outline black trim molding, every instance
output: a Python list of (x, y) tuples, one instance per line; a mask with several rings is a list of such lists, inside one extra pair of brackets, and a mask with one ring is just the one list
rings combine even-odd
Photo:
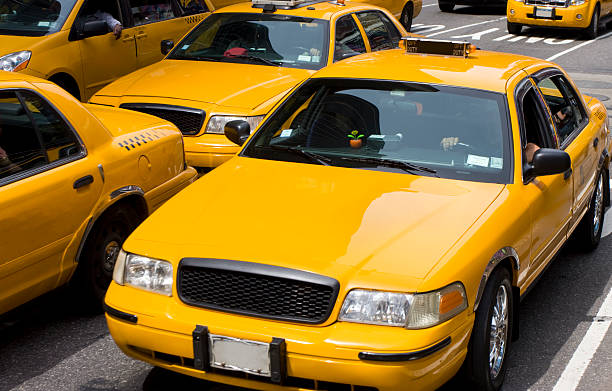
[(404, 353), (382, 353), (364, 352), (360, 352), (358, 356), (361, 360), (371, 361), (392, 362), (412, 361), (423, 358), (440, 350), (451, 344), (451, 337), (449, 336), (443, 340), (427, 348), (422, 350)]
[(103, 306), (104, 312), (106, 312), (109, 316), (132, 323), (136, 324), (138, 320), (137, 316), (132, 314), (127, 313), (113, 308), (104, 303)]

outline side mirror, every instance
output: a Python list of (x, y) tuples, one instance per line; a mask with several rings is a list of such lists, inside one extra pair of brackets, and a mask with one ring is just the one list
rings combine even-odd
[(526, 168), (526, 177), (532, 177), (559, 174), (568, 171), (571, 167), (571, 157), (565, 152), (557, 149), (541, 148), (534, 153), (533, 162)]
[(174, 47), (174, 43), (173, 40), (162, 40), (161, 43), (161, 52), (164, 56), (168, 54), (172, 49)]
[(95, 36), (105, 35), (109, 32), (108, 27), (106, 22), (101, 20), (96, 20), (92, 21), (88, 21), (83, 24), (82, 31), (82, 37), (85, 38)]
[(241, 147), (248, 138), (250, 134), (250, 126), (247, 121), (241, 120), (235, 120), (229, 122), (225, 124), (224, 131), (225, 136), (231, 141)]

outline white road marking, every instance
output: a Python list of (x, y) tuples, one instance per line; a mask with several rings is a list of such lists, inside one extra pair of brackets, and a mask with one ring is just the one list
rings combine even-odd
[(421, 25), (416, 28), (411, 29), (411, 32), (415, 32), (421, 34), (425, 32), (429, 32), (443, 29), (447, 26), (443, 25)]
[[(605, 213), (603, 226), (602, 229), (602, 237), (606, 237), (612, 233), (612, 208), (611, 208)], [(612, 179), (610, 179), (610, 186), (612, 192)]]
[(548, 38), (544, 40), (544, 44), (545, 43), (552, 45), (563, 45), (568, 44), (574, 42), (574, 40), (573, 39), (569, 39), (561, 40), (558, 41), (554, 38)]
[(499, 30), (499, 28), (490, 28), (492, 29), (485, 30), (477, 33), (461, 35), (452, 36), (451, 38), (471, 38), (471, 40), (480, 40), (483, 35)]
[(610, 290), (607, 295), (597, 314), (597, 319), (593, 320), (586, 334), (579, 345), (552, 391), (568, 391), (576, 389), (585, 371), (589, 365), (596, 351), (606, 335), (609, 327), (612, 322), (612, 290)]
[(585, 46), (590, 44), (596, 41), (607, 37), (612, 35), (612, 31), (600, 36), (593, 40), (586, 41), (577, 45), (573, 47), (556, 54), (546, 59), (548, 61), (552, 61), (566, 54)]
[(429, 4), (425, 5), (422, 5), (422, 8), (434, 6), (438, 5), (436, 4)]
[(495, 19), (481, 22), (466, 25), (457, 27), (427, 35), (427, 37), (430, 37), (458, 30), (475, 26), (485, 24), (501, 21), (506, 19), (506, 16)]

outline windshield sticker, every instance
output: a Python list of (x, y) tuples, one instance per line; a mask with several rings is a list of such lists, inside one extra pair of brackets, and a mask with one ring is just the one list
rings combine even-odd
[(503, 159), (498, 157), (491, 157), (490, 160), (490, 166), (491, 168), (502, 169), (503, 167)]
[(308, 55), (299, 55), (298, 57), (298, 61), (303, 61), (310, 62), (312, 57)]
[(320, 56), (312, 56), (311, 61), (314, 62), (320, 62)]
[(280, 137), (286, 138), (287, 137), (291, 137), (293, 130), (294, 129), (285, 129), (281, 131)]
[(395, 96), (399, 96), (404, 97), (405, 95), (405, 91), (401, 90), (391, 90), (390, 93), (390, 95)]
[(467, 164), (470, 165), (478, 166), (483, 167), (488, 167), (489, 165), (489, 158), (487, 157), (469, 154), (467, 158)]
[(50, 22), (48, 21), (39, 21), (38, 24), (39, 27), (48, 27), (50, 26)]
[(187, 45), (183, 45), (181, 48), (181, 50), (185, 50), (189, 48), (190, 45), (186, 44)]

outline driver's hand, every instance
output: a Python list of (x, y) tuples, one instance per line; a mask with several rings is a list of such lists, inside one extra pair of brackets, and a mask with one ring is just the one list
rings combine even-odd
[(459, 138), (457, 137), (446, 137), (441, 140), (440, 144), (444, 151), (447, 151), (452, 150), (455, 145), (459, 142)]
[(310, 55), (313, 56), (320, 56), (321, 52), (319, 49), (315, 48), (311, 48), (309, 52)]
[(117, 24), (113, 29), (113, 34), (115, 35), (116, 39), (119, 39), (121, 35), (122, 30), (122, 26), (121, 24)]

